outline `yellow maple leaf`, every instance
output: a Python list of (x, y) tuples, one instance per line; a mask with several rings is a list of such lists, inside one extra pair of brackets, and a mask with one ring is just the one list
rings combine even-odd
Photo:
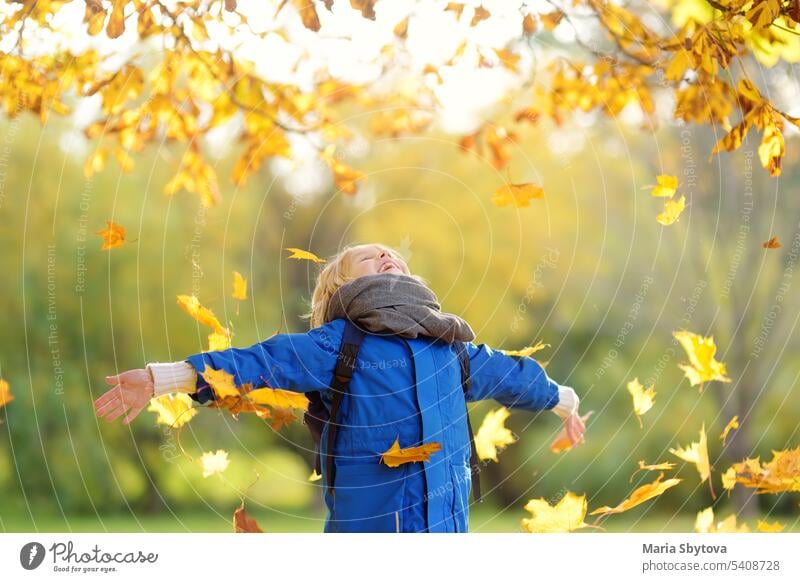
[(218, 370), (206, 366), (201, 375), (204, 379), (213, 389), (216, 399), (221, 400), (228, 396), (240, 397), (241, 393), (235, 384), (233, 375), (222, 369)]
[(723, 488), (726, 490), (731, 490), (735, 485), (737, 481), (737, 472), (735, 467), (731, 466), (723, 473), (721, 477)]
[(438, 451), (442, 448), (439, 442), (433, 442), (414, 447), (400, 448), (398, 436), (389, 449), (382, 454), (381, 459), (388, 467), (396, 467), (405, 463), (421, 461), (421, 462), (428, 461), (431, 454)]
[(744, 524), (737, 526), (736, 521), (736, 514), (729, 515), (725, 520), (719, 522), (715, 522), (713, 507), (709, 507), (704, 510), (698, 512), (695, 523), (695, 530), (699, 533), (745, 533), (749, 531), (748, 525)]
[(302, 393), (279, 389), (274, 389), (267, 387), (262, 387), (249, 392), (246, 396), (254, 403), (275, 407), (292, 408), (307, 410), (309, 402), (307, 397)]
[(686, 352), (690, 361), (689, 365), (683, 364), (679, 365), (693, 386), (700, 384), (702, 389), (702, 383), (709, 381), (732, 382), (726, 375), (726, 368), (724, 364), (714, 359), (716, 348), (713, 336), (705, 337), (686, 331), (673, 332), (673, 336), (677, 339)]
[(178, 428), (189, 422), (197, 413), (196, 407), (192, 406), (192, 400), (187, 394), (181, 393), (174, 393), (165, 395), (151, 399), (149, 406), (147, 410), (158, 414), (156, 421), (157, 424), (163, 424), (174, 428)]
[[(575, 446), (569, 437), (567, 432), (566, 425), (564, 425), (549, 447), (551, 452), (556, 453), (570, 450)], [(582, 421), (585, 423), (594, 411), (592, 410), (581, 416)]]
[(490, 459), (497, 462), (497, 449), (512, 444), (517, 440), (511, 431), (503, 425), (511, 412), (505, 406), (492, 411), (488, 412), (484, 418), (479, 429), (475, 435), (474, 439), (478, 456), (480, 460)]
[(125, 243), (126, 232), (124, 227), (111, 220), (107, 220), (107, 227), (95, 233), (103, 238), (103, 245), (100, 250), (107, 250), (120, 247)]
[(231, 346), (231, 339), (229, 334), (225, 333), (219, 333), (215, 331), (208, 335), (209, 351), (219, 351), (229, 349)]
[(578, 495), (568, 491), (553, 507), (543, 498), (529, 500), (524, 508), (532, 514), (532, 518), (522, 518), (521, 523), (525, 531), (532, 533), (565, 533), (588, 526), (584, 521), (587, 509), (587, 501), (585, 495)]
[(201, 305), (198, 298), (193, 295), (177, 295), (177, 303), (184, 311), (200, 323), (211, 327), (219, 334), (228, 335), (228, 330), (222, 326), (214, 314), (211, 310)]
[(705, 481), (709, 478), (711, 469), (709, 459), (704, 422), (701, 427), (700, 434), (698, 442), (692, 442), (687, 448), (670, 448), (669, 452), (675, 455), (685, 461), (695, 464), (697, 470), (701, 479), (701, 483)]
[(638, 377), (627, 383), (627, 388), (633, 399), (633, 403), (634, 411), (639, 422), (640, 428), (644, 427), (640, 417), (651, 409), (654, 403), (654, 398), (656, 393), (654, 389), (654, 385), (649, 386), (645, 391), (643, 385), (639, 382)]
[(0, 379), (0, 406), (3, 406), (11, 402), (14, 398), (10, 391), (10, 387), (7, 381)]
[(678, 184), (677, 177), (669, 175), (659, 175), (656, 177), (657, 185), (652, 188), (651, 196), (656, 197), (665, 197), (670, 198), (675, 194)]
[(761, 532), (775, 533), (783, 531), (785, 528), (785, 526), (777, 521), (771, 524), (760, 519), (757, 522), (757, 530)]
[(546, 347), (550, 347), (550, 344), (545, 344), (540, 340), (534, 345), (525, 347), (519, 350), (502, 350), (500, 351), (506, 355), (513, 356), (518, 356), (529, 357), (533, 354), (546, 348)]
[(206, 478), (213, 474), (222, 473), (229, 465), (228, 453), (222, 449), (218, 449), (215, 453), (206, 452), (201, 456), (200, 461), (203, 471), (203, 477)]
[(724, 445), (728, 434), (731, 430), (739, 428), (738, 415), (734, 415), (725, 427), (723, 431), (720, 436), (721, 440), (722, 440)]
[(751, 488), (755, 488), (757, 494), (770, 493), (774, 494), (791, 491), (800, 492), (800, 446), (790, 450), (772, 451), (773, 459), (768, 462), (761, 463), (758, 457), (754, 459), (747, 459), (732, 466), (735, 477), (735, 481)]
[(303, 250), (298, 248), (294, 248), (290, 247), (285, 249), (293, 253), (287, 258), (291, 259), (310, 260), (319, 263), (325, 262), (325, 260), (318, 257), (314, 254), (308, 251)]
[(246, 279), (237, 271), (233, 271), (234, 277), (233, 289), (232, 298), (239, 300), (247, 300), (247, 288)]
[(522, 183), (520, 184), (507, 184), (497, 189), (493, 194), (491, 199), (492, 203), (499, 207), (510, 205), (517, 207), (525, 207), (529, 206), (532, 199), (544, 199), (544, 190), (539, 186), (529, 183)]
[(667, 226), (676, 222), (685, 208), (685, 196), (682, 194), (678, 200), (670, 199), (665, 201), (664, 210), (656, 216), (656, 220), (661, 224)]
[(604, 506), (593, 511), (589, 515), (603, 514), (601, 515), (621, 513), (626, 511), (648, 500), (661, 495), (668, 489), (679, 484), (683, 480), (678, 478), (672, 478), (662, 482), (664, 474), (660, 473), (657, 479), (650, 483), (638, 487), (630, 496), (615, 507)]

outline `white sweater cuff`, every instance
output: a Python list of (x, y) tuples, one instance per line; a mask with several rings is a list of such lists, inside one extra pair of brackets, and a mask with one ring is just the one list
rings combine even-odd
[(197, 375), (193, 366), (189, 363), (185, 361), (165, 363), (148, 363), (147, 368), (151, 371), (154, 381), (154, 397), (158, 397), (168, 393), (177, 392), (190, 394), (196, 392), (196, 387)]
[(559, 393), (559, 401), (553, 409), (553, 412), (562, 418), (566, 418), (578, 411), (579, 404), (580, 400), (573, 388), (565, 386), (560, 386), (558, 391)]

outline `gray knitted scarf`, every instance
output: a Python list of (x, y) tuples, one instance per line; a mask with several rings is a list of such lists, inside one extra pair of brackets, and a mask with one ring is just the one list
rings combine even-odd
[(442, 311), (435, 293), (424, 284), (405, 274), (383, 273), (362, 276), (339, 287), (333, 294), (328, 303), (325, 316), (325, 324), (337, 318), (347, 318), (364, 330), (379, 335), (385, 333), (414, 339), (420, 335), (441, 339), (449, 343), (456, 341), (471, 341), (476, 337), (468, 323), (458, 316)]

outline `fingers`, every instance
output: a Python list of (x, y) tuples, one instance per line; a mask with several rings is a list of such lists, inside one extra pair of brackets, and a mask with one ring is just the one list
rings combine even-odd
[(121, 394), (121, 387), (122, 386), (118, 385), (113, 388), (109, 390), (99, 397), (94, 401), (94, 405), (96, 410), (102, 407), (115, 399), (120, 398)]
[(119, 379), (120, 375), (113, 375), (111, 376), (106, 376), (105, 381), (110, 385), (114, 385), (118, 383), (119, 383)]
[(109, 413), (105, 417), (106, 422), (111, 422), (119, 418), (123, 414), (129, 410), (130, 406), (123, 403), (119, 403), (121, 404), (115, 408)]
[(132, 408), (131, 410), (123, 420), (123, 424), (127, 425), (136, 418), (143, 409), (145, 405), (137, 406)]
[(120, 406), (123, 402), (121, 398), (115, 398), (105, 403), (98, 407), (96, 405), (95, 411), (97, 416), (100, 417), (104, 416), (114, 409), (118, 406)]

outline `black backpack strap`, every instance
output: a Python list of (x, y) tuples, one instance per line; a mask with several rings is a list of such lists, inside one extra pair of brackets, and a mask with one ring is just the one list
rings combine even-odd
[(337, 415), (344, 395), (347, 391), (355, 367), (360, 346), (365, 334), (359, 327), (352, 323), (349, 319), (345, 318), (345, 325), (342, 342), (331, 386), (332, 392), (332, 401), (328, 423), (326, 455), (326, 470), (329, 493), (334, 494), (335, 465), (334, 460), (334, 450)]
[[(471, 453), (470, 462), (472, 486), (473, 495), (476, 502), (482, 502), (479, 475), (480, 469), (476, 446), (474, 440), (474, 435), (470, 420), (468, 406), (465, 412), (466, 416), (470, 439), (470, 445)], [(465, 407), (467, 400), (467, 395), (471, 385), (470, 370), (470, 360), (464, 342), (458, 341), (454, 343), (458, 354), (460, 364), (462, 389), (465, 397)]]

